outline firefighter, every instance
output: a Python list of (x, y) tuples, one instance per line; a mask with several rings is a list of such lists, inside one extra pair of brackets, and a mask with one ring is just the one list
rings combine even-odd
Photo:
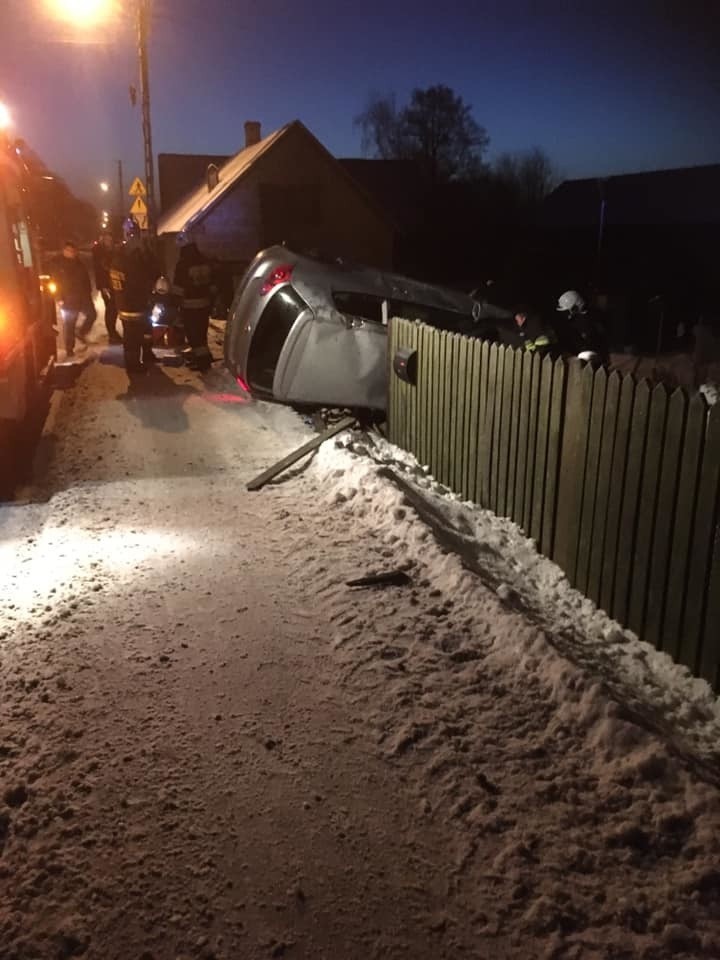
[(582, 296), (576, 290), (568, 290), (559, 297), (556, 309), (558, 316), (557, 324), (559, 345), (564, 354), (592, 360), (596, 363), (607, 363), (609, 358), (605, 332), (588, 309)]
[(123, 351), (126, 370), (130, 373), (142, 372), (155, 360), (152, 351), (152, 330), (150, 314), (150, 300), (155, 281), (159, 273), (154, 255), (136, 232), (115, 252), (111, 263), (110, 278), (118, 309), (118, 313), (123, 325)]
[(110, 278), (110, 271), (114, 248), (114, 240), (111, 232), (103, 231), (93, 246), (92, 252), (96, 287), (100, 293), (105, 307), (104, 319), (110, 345), (122, 343), (122, 339), (117, 330), (117, 308)]
[(210, 313), (214, 290), (212, 282), (212, 268), (208, 259), (201, 253), (193, 240), (181, 233), (178, 237), (180, 248), (180, 255), (174, 273), (172, 291), (179, 298), (182, 321), (189, 348), (185, 355), (187, 365), (195, 370), (204, 371), (208, 370), (212, 362), (212, 358), (207, 341)]

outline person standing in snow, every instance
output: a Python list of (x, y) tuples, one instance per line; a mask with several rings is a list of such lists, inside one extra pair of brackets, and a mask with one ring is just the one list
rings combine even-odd
[[(58, 290), (57, 301), (62, 322), (63, 338), (67, 357), (72, 358), (74, 354), (76, 338), (84, 342), (96, 318), (96, 311), (93, 302), (90, 277), (87, 269), (79, 258), (77, 246), (70, 240), (64, 244), (62, 255), (54, 264), (51, 271)], [(81, 314), (85, 319), (80, 329), (76, 328)]]
[(113, 292), (116, 299), (119, 316), (123, 324), (123, 351), (126, 370), (131, 373), (144, 371), (154, 360), (152, 349), (152, 330), (149, 311), (151, 294), (159, 272), (156, 259), (144, 241), (135, 233), (114, 254), (111, 264), (110, 275)]
[(117, 307), (110, 277), (110, 271), (114, 248), (113, 235), (108, 231), (104, 231), (93, 246), (92, 253), (96, 287), (100, 293), (105, 307), (104, 320), (110, 344), (118, 344), (123, 341), (116, 328), (117, 320)]
[(178, 240), (181, 248), (173, 279), (172, 292), (179, 298), (182, 321), (189, 348), (186, 358), (187, 365), (193, 369), (201, 371), (208, 371), (213, 360), (207, 342), (210, 312), (214, 290), (212, 282), (212, 268), (210, 262), (200, 251), (195, 242), (180, 233)]

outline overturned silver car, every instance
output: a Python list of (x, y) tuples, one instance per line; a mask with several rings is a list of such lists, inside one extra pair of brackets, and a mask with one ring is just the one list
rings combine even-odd
[(371, 268), (296, 254), (279, 245), (258, 253), (238, 286), (229, 315), (224, 349), (226, 366), (244, 389), (254, 397), (294, 406), (385, 410), (387, 388), (387, 323), (394, 316), (416, 319), (439, 328), (480, 336), (484, 335), (485, 309), (470, 296)]

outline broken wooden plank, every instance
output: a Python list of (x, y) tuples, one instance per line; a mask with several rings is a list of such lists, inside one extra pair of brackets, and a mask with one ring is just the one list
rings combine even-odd
[(247, 491), (257, 491), (267, 484), (284, 471), (308, 454), (316, 450), (327, 440), (347, 429), (356, 425), (357, 419), (353, 416), (348, 416), (307, 442), (247, 483), (246, 487)]
[(402, 570), (397, 569), (395, 570), (373, 574), (345, 582), (347, 586), (352, 587), (385, 586), (400, 586), (407, 585), (411, 583), (410, 577)]

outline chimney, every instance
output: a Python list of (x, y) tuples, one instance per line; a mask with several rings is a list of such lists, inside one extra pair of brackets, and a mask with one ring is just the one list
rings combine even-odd
[(247, 121), (244, 123), (245, 139), (245, 148), (255, 145), (261, 141), (261, 124), (257, 121)]

